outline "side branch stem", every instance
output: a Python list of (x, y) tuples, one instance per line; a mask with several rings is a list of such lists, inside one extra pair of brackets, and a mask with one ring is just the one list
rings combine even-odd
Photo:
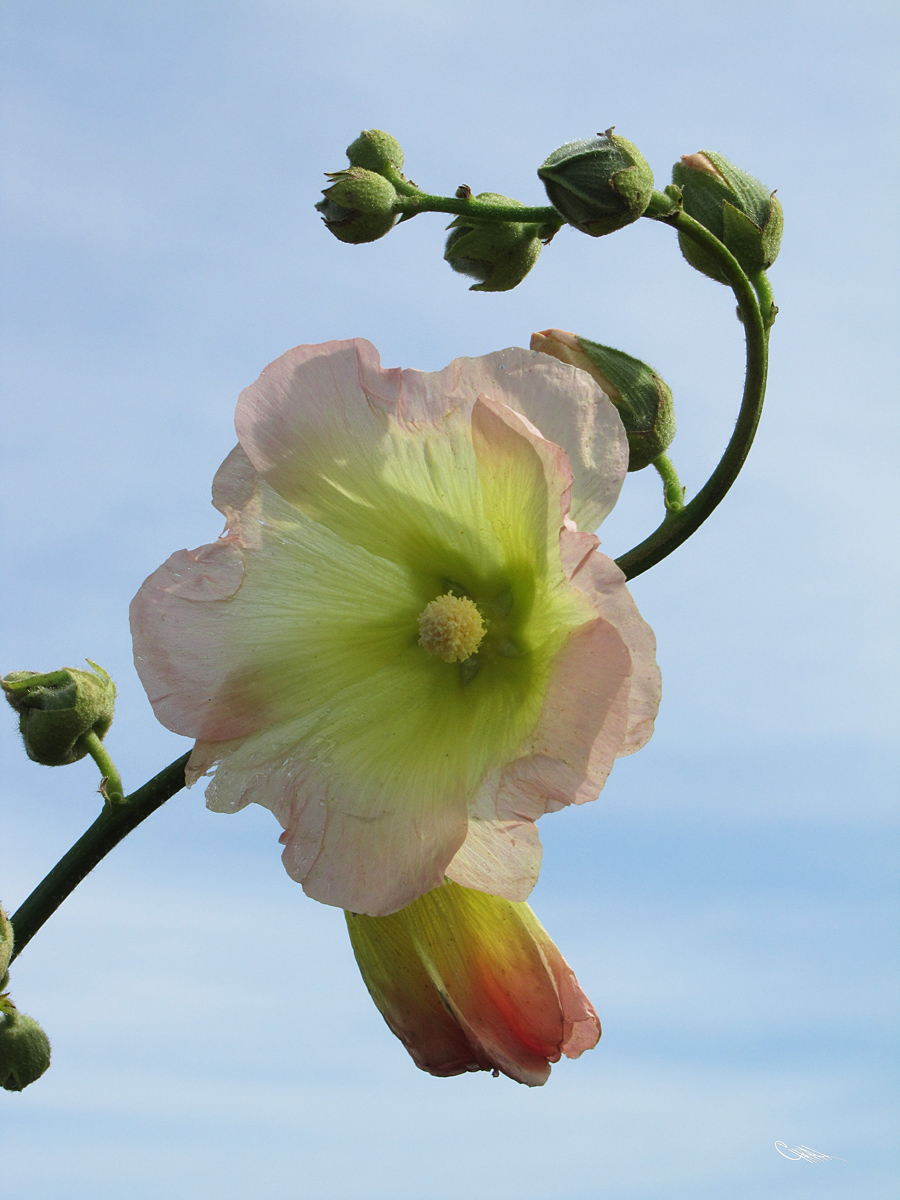
[(189, 756), (187, 752), (119, 804), (107, 804), (97, 819), (33, 891), (11, 918), (14, 934), (13, 960), (19, 954), (46, 921), (93, 868), (128, 834), (157, 809), (185, 786), (184, 772)]
[(667, 454), (663, 453), (654, 460), (653, 465), (662, 480), (664, 489), (664, 501), (666, 508), (669, 512), (678, 512), (684, 507), (684, 490), (674, 466)]
[(474, 197), (464, 198), (439, 196), (418, 192), (413, 195), (403, 196), (395, 207), (407, 219), (421, 212), (441, 212), (451, 214), (472, 216), (481, 219), (527, 223), (539, 223), (557, 230), (565, 223), (560, 213), (552, 206), (529, 207), (478, 200)]
[[(628, 579), (634, 578), (665, 558), (694, 533), (720, 503), (736, 479), (747, 457), (759, 423), (765, 392), (767, 369), (768, 338), (757, 296), (760, 291), (769, 310), (765, 316), (771, 322), (771, 292), (766, 293), (757, 280), (756, 289), (731, 253), (713, 234), (679, 208), (675, 212), (670, 211), (651, 216), (656, 220), (670, 225), (702, 245), (717, 258), (735, 294), (745, 334), (747, 363), (742, 401), (734, 432), (717, 467), (703, 488), (683, 507), (676, 511), (669, 509), (663, 522), (648, 538), (616, 560)], [(659, 208), (663, 210), (666, 198), (660, 195)]]
[(122, 804), (125, 800), (124, 790), (119, 773), (112, 759), (103, 743), (96, 733), (91, 730), (82, 737), (81, 741), (99, 769), (102, 777), (101, 792), (108, 804)]

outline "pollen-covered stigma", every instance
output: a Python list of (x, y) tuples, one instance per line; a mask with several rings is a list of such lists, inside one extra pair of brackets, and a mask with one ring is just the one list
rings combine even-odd
[(418, 617), (420, 646), (448, 663), (461, 662), (471, 657), (479, 647), (485, 634), (485, 625), (480, 611), (471, 599), (448, 592), (430, 602)]

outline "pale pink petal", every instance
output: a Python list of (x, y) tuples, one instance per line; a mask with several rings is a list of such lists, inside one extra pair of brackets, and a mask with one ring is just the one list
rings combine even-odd
[(571, 577), (573, 584), (585, 593), (603, 616), (614, 625), (628, 648), (632, 662), (631, 684), (628, 701), (628, 725), (618, 753), (620, 757), (633, 753), (644, 745), (651, 736), (661, 697), (661, 675), (656, 660), (656, 638), (650, 626), (643, 620), (627, 587), (624, 575), (611, 558), (599, 553), (588, 556)]
[(565, 452), (557, 445), (544, 438), (528, 420), (484, 393), (476, 399), (472, 412), (472, 436), (486, 510), (502, 544), (513, 530), (518, 540), (526, 529), (532, 541), (531, 549), (539, 570), (547, 570), (547, 544), (555, 549), (564, 518), (568, 512), (572, 485), (572, 472)]
[(282, 836), (284, 868), (313, 899), (372, 916), (383, 916), (401, 909), (442, 882), (445, 868), (466, 836), (466, 801), (437, 791), (404, 791), (411, 781), (358, 777), (346, 779), (326, 757), (318, 764), (316, 743), (300, 736), (295, 726), (288, 724), (224, 745), (218, 762), (215, 743), (198, 743), (198, 760), (190, 764), (194, 776), (215, 766), (215, 773), (206, 793), (207, 806), (215, 811), (235, 812), (253, 801), (271, 810), (285, 831)]
[[(201, 779), (212, 775), (217, 765), (237, 750), (248, 739), (241, 737), (230, 740), (216, 741), (196, 740), (185, 770), (185, 779), (187, 787), (191, 787)], [(232, 807), (218, 807), (217, 811), (235, 812), (250, 802), (248, 798), (244, 803), (237, 803)]]
[(394, 792), (385, 799), (391, 807), (371, 815), (351, 786), (341, 790), (332, 778), (326, 781), (309, 772), (304, 779), (295, 779), (290, 802), (277, 808), (276, 815), (285, 826), (283, 861), (288, 872), (314, 900), (374, 916), (383, 916), (397, 911), (442, 882), (445, 866), (466, 835), (465, 806), (447, 804), (444, 796), (402, 796)]
[[(358, 340), (295, 348), (268, 366), (257, 381), (240, 395), (235, 423), (240, 441), (257, 470), (286, 498), (299, 504), (315, 518), (348, 526), (336, 498), (369, 501), (391, 419), (410, 425), (439, 422), (453, 412), (466, 418), (480, 393), (526, 416), (543, 435), (567, 451), (574, 477), (572, 515), (581, 529), (594, 530), (613, 508), (627, 471), (628, 442), (617, 410), (587, 373), (544, 355), (516, 347), (478, 358), (456, 360), (441, 372), (381, 369), (377, 352), (367, 341)], [(350, 464), (345, 456), (348, 436), (356, 443), (357, 453)], [(336, 487), (334, 494), (320, 486), (323, 478)]]
[(542, 853), (537, 827), (531, 818), (514, 817), (503, 819), (497, 817), (497, 795), (501, 769), (494, 769), (484, 781), (470, 804), (467, 837), (445, 871), (447, 877), (460, 885), (493, 894), (515, 901), (524, 900), (530, 895), (539, 875)]
[(499, 780), (488, 779), (470, 804), (469, 835), (446, 871), (449, 879), (512, 900), (526, 899), (538, 877), (542, 852), (534, 821), (547, 812), (597, 799), (616, 758), (629, 720), (631, 657), (624, 641), (608, 621), (600, 617), (576, 630), (558, 654), (538, 725), (512, 760), (501, 770)]
[[(158, 720), (175, 732), (197, 737), (215, 733), (231, 738), (258, 728), (262, 713), (243, 688), (239, 672), (227, 679), (228, 648), (222, 647), (221, 628), (224, 606), (241, 587), (244, 565), (239, 547), (232, 542), (222, 541), (191, 552), (178, 551), (147, 579), (131, 603), (130, 616), (136, 666)], [(158, 638), (160, 628), (165, 627), (165, 639)]]
[[(296, 348), (269, 366), (239, 397), (235, 423), (244, 450), (266, 483), (294, 507), (347, 542), (400, 564), (418, 561), (449, 544), (471, 561), (489, 560), (496, 550), (485, 522), (476, 473), (470, 428), (471, 403), (429, 389), (423, 373), (381, 370), (376, 350), (365, 341)], [(404, 412), (409, 406), (426, 420), (409, 421)]]
[(585, 560), (600, 544), (598, 537), (594, 533), (579, 532), (568, 516), (564, 522), (565, 531), (560, 540), (560, 553), (563, 570), (569, 579)]
[(599, 617), (574, 631), (558, 655), (537, 727), (502, 773), (497, 800), (497, 811), (500, 818), (514, 816), (534, 818), (569, 804), (580, 804), (596, 799), (612, 767), (627, 726), (631, 659), (624, 641), (609, 622)]
[(579, 1057), (584, 1051), (596, 1047), (601, 1035), (601, 1025), (594, 1007), (580, 986), (574, 973), (551, 938), (539, 925), (534, 934), (556, 984), (563, 1016), (564, 1031), (561, 1049), (566, 1056), (573, 1059)]
[[(551, 1063), (559, 1060), (559, 1053), (549, 1050), (546, 1055), (522, 1043), (507, 1023), (508, 1015), (507, 1011), (492, 1011), (485, 1006), (478, 1010), (474, 1020), (450, 1000), (454, 1015), (478, 1058), (517, 1082), (530, 1087), (537, 1087), (545, 1084), (551, 1073)], [(534, 1019), (535, 1013), (524, 1012), (521, 1020)]]
[[(354, 662), (353, 639), (401, 605), (408, 572), (345, 541), (298, 512), (263, 482), (254, 487), (241, 452), (234, 451), (216, 477), (216, 496), (229, 520), (230, 534), (211, 546), (175, 555), (144, 583), (131, 605), (136, 665), (158, 718), (172, 730), (205, 740), (225, 741), (273, 726), (297, 714), (297, 699), (307, 700), (310, 680), (315, 675), (323, 703), (327, 701), (333, 656)], [(232, 510), (232, 492), (252, 496), (246, 511)], [(416, 597), (405, 597), (412, 629), (415, 619)]]
[(214, 506), (226, 517), (226, 531), (221, 537), (226, 540), (238, 541), (245, 547), (256, 547), (260, 541), (259, 520), (261, 513), (261, 499), (259, 493), (259, 476), (242, 447), (238, 445), (229, 454), (219, 468), (214, 478), (212, 488), (212, 499)]
[[(621, 419), (615, 407), (589, 375), (548, 355), (514, 347), (484, 356), (457, 359), (441, 372), (428, 375), (427, 394), (452, 394), (471, 405), (481, 392), (527, 417), (547, 440), (561, 446), (568, 456), (573, 474), (571, 515), (581, 529), (593, 531), (613, 509), (627, 472), (628, 445)], [(403, 371), (405, 389), (414, 377), (424, 373)]]

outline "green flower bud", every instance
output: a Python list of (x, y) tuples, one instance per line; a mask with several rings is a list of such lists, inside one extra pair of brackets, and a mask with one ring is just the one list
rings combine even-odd
[(404, 162), (404, 154), (398, 142), (392, 136), (381, 130), (364, 130), (347, 148), (346, 153), (351, 166), (362, 168), (377, 173), (382, 173), (392, 168), (400, 172)]
[[(747, 274), (751, 276), (769, 268), (778, 256), (783, 229), (783, 210), (775, 194), (758, 180), (736, 167), (722, 156), (710, 151), (703, 151), (682, 158), (673, 168), (673, 181), (681, 189), (684, 211), (715, 235), (733, 254)], [(679, 234), (679, 243), (685, 258), (696, 269), (711, 278), (723, 283), (728, 282), (717, 261), (701, 246), (683, 234)]]
[(653, 191), (653, 175), (648, 163), (633, 144), (614, 134), (612, 128), (603, 134), (564, 145), (552, 153), (538, 170), (550, 200), (569, 224), (592, 236), (601, 236), (615, 231), (637, 220), (647, 208)]
[[(451, 231), (446, 241), (444, 258), (455, 271), (478, 281), (469, 290), (503, 291), (512, 289), (522, 281), (536, 262), (547, 234), (540, 224), (485, 220), (474, 216), (460, 215), (447, 227)], [(506, 206), (513, 205), (523, 207), (522, 203), (498, 194), (482, 193), (475, 198), (480, 201), (496, 201)]]
[(13, 928), (2, 906), (0, 906), (0, 991), (4, 988), (8, 979), (8, 967), (12, 957), (13, 947)]
[(40, 1077), (47, 1069), (50, 1063), (51, 1049), (47, 1036), (38, 1023), (31, 1018), (19, 1012), (7, 1001), (0, 1012), (0, 1087), (10, 1091), (21, 1091)]
[(641, 470), (649, 465), (670, 446), (676, 433), (672, 392), (659, 375), (645, 363), (623, 352), (562, 330), (550, 329), (532, 335), (530, 349), (548, 354), (587, 372), (594, 378), (618, 410), (625, 428), (629, 445), (629, 471)]
[(116, 688), (106, 670), (87, 660), (94, 671), (66, 668), (45, 675), (27, 671), (11, 672), (0, 680), (6, 698), (19, 715), (19, 726), (28, 756), (34, 761), (49, 766), (69, 765), (85, 757), (88, 752), (83, 737), (93, 731), (102, 741), (113, 721)]
[(327, 228), (341, 241), (358, 244), (374, 241), (386, 235), (394, 225), (397, 215), (395, 207), (398, 197), (393, 185), (379, 174), (361, 167), (353, 166), (346, 170), (327, 174), (334, 184), (323, 191), (324, 199), (314, 206), (321, 212)]

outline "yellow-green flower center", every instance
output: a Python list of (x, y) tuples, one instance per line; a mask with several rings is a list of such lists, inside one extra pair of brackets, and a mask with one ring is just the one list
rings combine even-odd
[(485, 625), (478, 608), (471, 599), (448, 592), (431, 601), (418, 617), (419, 631), (419, 643), (425, 650), (449, 663), (462, 662), (472, 656), (480, 645), (485, 633)]

